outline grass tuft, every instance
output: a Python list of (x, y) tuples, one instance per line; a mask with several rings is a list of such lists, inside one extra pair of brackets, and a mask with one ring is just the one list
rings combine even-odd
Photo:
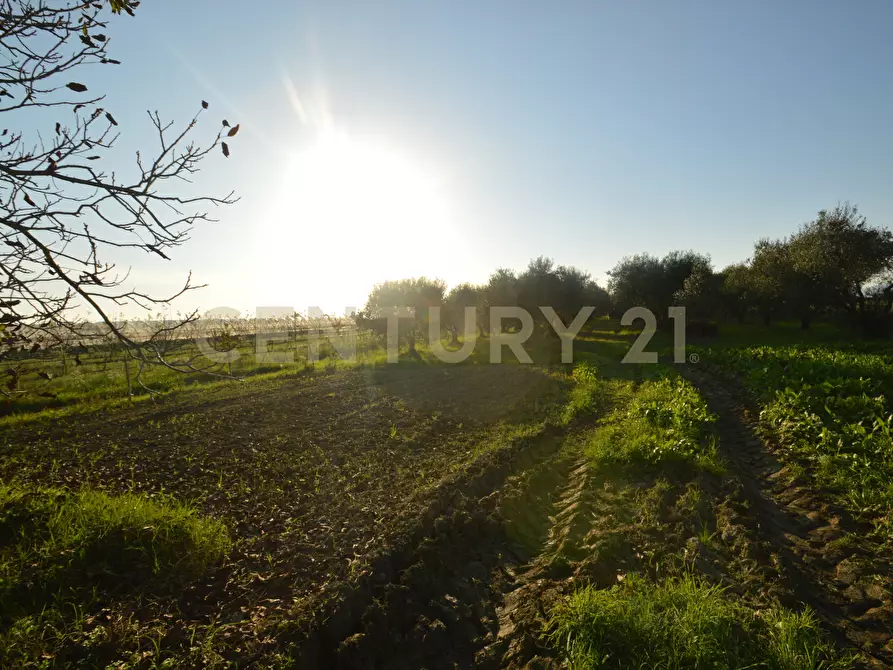
[(832, 647), (823, 640), (815, 615), (809, 610), (797, 613), (778, 607), (760, 611), (752, 610), (723, 589), (689, 575), (653, 584), (632, 573), (622, 583), (608, 589), (582, 588), (557, 607), (550, 619), (548, 630), (554, 644), (565, 651), (570, 668), (675, 669), (698, 669), (766, 668), (776, 670), (830, 670), (849, 667), (850, 659), (839, 658)]
[(74, 492), (51, 488), (28, 488), (13, 484), (0, 484), (0, 616), (4, 632), (0, 633), (0, 666), (7, 667), (38, 658), (53, 659), (59, 647), (88, 645), (89, 640), (81, 639), (90, 613), (113, 601), (146, 592), (169, 593), (225, 556), (231, 544), (222, 522), (202, 517), (190, 507), (172, 499), (129, 494), (114, 496), (90, 489)]
[(566, 402), (563, 404), (558, 422), (561, 426), (566, 427), (581, 419), (601, 416), (605, 413), (614, 405), (629, 397), (629, 384), (623, 380), (601, 376), (598, 367), (592, 363), (584, 361), (574, 365), (571, 377), (571, 387), (568, 393)]

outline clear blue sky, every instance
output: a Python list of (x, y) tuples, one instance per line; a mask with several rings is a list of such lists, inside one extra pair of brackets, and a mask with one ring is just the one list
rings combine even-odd
[[(853, 2), (807, 1), (472, 3), (145, 0), (135, 16), (113, 19), (111, 51), (124, 65), (94, 74), (91, 84), (105, 88), (124, 134), (122, 149), (149, 143), (145, 108), (182, 119), (204, 98), (212, 104), (208, 131), (224, 116), (243, 125), (230, 159), (211, 159), (196, 182), (208, 191), (237, 190), (242, 202), (219, 213), (221, 223), (198, 230), (172, 263), (135, 261), (135, 276), (150, 287), (172, 287), (188, 268), (211, 286), (189, 300), (205, 309), (223, 304), (243, 309), (265, 304), (320, 305), (330, 308), (361, 303), (372, 283), (420, 270), (448, 281), (483, 281), (496, 266), (519, 268), (541, 253), (588, 270), (599, 280), (623, 255), (691, 247), (711, 255), (717, 267), (747, 258), (757, 237), (786, 235), (821, 209), (846, 199), (858, 204), (871, 223), (888, 226), (893, 218), (893, 3), (883, 0)], [(386, 193), (369, 223), (343, 223), (323, 213), (308, 190), (339, 187), (337, 177), (316, 178), (313, 149), (325, 127), (348, 140), (333, 170), (352, 174), (337, 190), (339, 216), (357, 215), (371, 196), (355, 193), (366, 174)], [(431, 222), (387, 224), (393, 206), (402, 218), (431, 216)], [(411, 207), (392, 202), (403, 190), (423, 193)], [(394, 156), (394, 168), (369, 168)], [(365, 166), (350, 172), (353, 156)], [(300, 99), (300, 113), (285, 81)]]

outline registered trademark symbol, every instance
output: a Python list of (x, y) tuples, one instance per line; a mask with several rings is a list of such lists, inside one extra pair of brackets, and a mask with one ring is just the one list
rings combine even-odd
[(694, 364), (698, 363), (700, 359), (699, 355), (696, 353), (692, 353), (689, 357), (689, 361)]

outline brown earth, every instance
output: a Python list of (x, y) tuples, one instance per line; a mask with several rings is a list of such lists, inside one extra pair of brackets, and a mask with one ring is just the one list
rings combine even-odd
[(772, 454), (772, 441), (758, 437), (754, 412), (733, 384), (690, 369), (686, 374), (699, 388), (718, 417), (716, 431), (730, 468), (728, 475), (659, 471), (635, 474), (593, 471), (580, 451), (588, 429), (579, 427), (547, 448), (541, 447), (516, 463), (514, 472), (501, 488), (471, 494), (430, 525), (429, 530), (403, 560), (405, 567), (377, 586), (351, 631), (324, 656), (327, 667), (368, 668), (561, 667), (560, 655), (548, 642), (546, 625), (550, 609), (564, 596), (583, 585), (605, 588), (622, 581), (629, 572), (645, 573), (655, 580), (689, 570), (727, 588), (733, 596), (741, 597), (757, 612), (778, 602), (799, 612), (806, 605), (816, 612), (829, 636), (844, 653), (855, 652), (854, 667), (887, 667), (891, 665), (890, 559), (861, 534), (866, 530), (801, 482), (788, 481)]
[[(76, 488), (87, 485), (114, 492), (162, 493), (193, 502), (202, 512), (224, 520), (236, 543), (225, 565), (174, 598), (118, 604), (129, 624), (163, 633), (163, 645), (173, 653), (201, 627), (224, 625), (224, 656), (244, 660), (258, 657), (277, 644), (281, 620), (308, 620), (344, 582), (368, 572), (368, 563), (388, 547), (397, 546), (421, 515), (442, 513), (435, 503), (482, 454), (514, 445), (519, 425), (528, 424), (527, 432), (541, 430), (544, 413), (563, 395), (561, 379), (525, 366), (396, 366), (321, 374), (146, 402), (98, 416), (88, 415), (7, 431), (0, 438), (0, 478)], [(108, 649), (112, 657), (124, 651)]]

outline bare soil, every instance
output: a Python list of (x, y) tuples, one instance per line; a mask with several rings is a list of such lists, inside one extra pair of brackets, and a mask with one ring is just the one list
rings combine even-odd
[[(224, 626), (224, 657), (243, 662), (262, 657), (293, 633), (283, 621), (311, 623), (343, 585), (363, 577), (378, 554), (401, 543), (425, 514), (439, 515), (443, 490), (457, 490), (470, 465), (492, 450), (513, 447), (518, 425), (529, 424), (529, 431), (539, 431), (547, 409), (563, 395), (560, 378), (523, 366), (395, 366), (306, 376), (253, 387), (192, 394), (117, 410), (105, 416), (90, 415), (8, 431), (0, 437), (0, 476), (45, 485), (165, 494), (193, 502), (202, 512), (224, 520), (237, 543), (225, 564), (173, 598), (147, 598), (135, 603), (116, 603), (114, 617), (163, 635), (162, 645), (172, 652), (190, 642), (197, 627)], [(122, 652), (109, 648), (106, 662)]]

